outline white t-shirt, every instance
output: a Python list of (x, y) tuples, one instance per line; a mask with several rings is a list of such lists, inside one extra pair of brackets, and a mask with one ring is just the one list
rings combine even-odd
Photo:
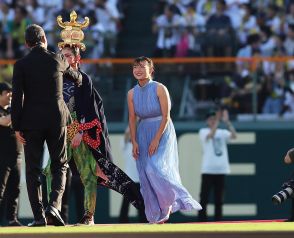
[(230, 173), (229, 160), (228, 156), (227, 143), (231, 136), (231, 132), (225, 129), (217, 129), (213, 138), (211, 139), (206, 139), (207, 135), (210, 133), (211, 129), (209, 128), (202, 128), (199, 132), (199, 136), (201, 143), (203, 152), (201, 174), (226, 174)]
[[(167, 48), (168, 49), (173, 46), (175, 46), (180, 38), (179, 26), (183, 26), (184, 24), (184, 18), (179, 15), (175, 14), (169, 22), (168, 18), (163, 14), (156, 18), (156, 24), (159, 29), (157, 42), (157, 46), (159, 49), (163, 49)], [(168, 39), (165, 35), (166, 31), (169, 30), (171, 33), (171, 35)]]

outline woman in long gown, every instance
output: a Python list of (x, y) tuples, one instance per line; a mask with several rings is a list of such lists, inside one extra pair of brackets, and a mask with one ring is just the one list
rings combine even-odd
[[(139, 83), (128, 92), (129, 123), (133, 148), (133, 155), (137, 162), (137, 166), (141, 187), (141, 192), (144, 199), (146, 216), (149, 223), (165, 223), (169, 218), (170, 214), (179, 210), (200, 210), (201, 206), (198, 202), (194, 200), (186, 189), (182, 185), (179, 173), (178, 162), (178, 151), (175, 130), (170, 115), (170, 110), (171, 106), (169, 94), (167, 88), (162, 84), (152, 80), (154, 69), (152, 60), (146, 57), (140, 57), (134, 60), (133, 69), (133, 74)], [(137, 117), (139, 117), (139, 122), (137, 125)]]

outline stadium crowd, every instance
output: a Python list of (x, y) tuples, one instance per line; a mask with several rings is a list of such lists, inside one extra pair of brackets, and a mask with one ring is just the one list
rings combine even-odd
[(49, 48), (56, 50), (58, 39), (59, 41), (59, 31), (57, 27), (56, 18), (60, 14), (64, 22), (69, 20), (70, 11), (75, 10), (79, 17), (83, 18), (86, 16), (90, 18), (90, 25), (85, 32), (85, 37), (88, 50), (87, 58), (95, 58), (115, 56), (116, 37), (120, 29), (120, 22), (124, 15), (121, 0), (53, 0), (49, 1), (41, 0), (0, 0), (0, 58), (20, 58), (26, 53), (26, 49), (24, 45), (24, 32), (27, 25), (35, 23), (43, 27), (48, 37)]
[[(288, 0), (158, 0), (154, 12), (149, 14), (153, 19), (152, 29), (157, 38), (153, 57), (235, 56), (242, 57), (267, 56), (293, 56), (294, 46), (294, 1)], [(116, 57), (117, 34), (122, 30), (122, 19), (126, 17), (125, 8), (127, 1), (119, 0), (54, 0), (50, 1), (40, 0), (0, 0), (0, 59), (16, 59), (21, 57), (28, 51), (24, 45), (24, 31), (27, 25), (33, 22), (42, 26), (45, 30), (48, 37), (49, 49), (56, 51), (59, 34), (56, 22), (56, 16), (61, 15), (64, 21), (68, 21), (70, 12), (74, 9), (81, 18), (88, 16), (90, 20), (90, 25), (85, 31), (85, 43), (87, 47), (84, 58)], [(229, 65), (221, 83), (217, 87), (217, 98), (230, 109), (231, 113), (252, 113), (253, 104), (252, 97), (253, 88), (257, 90), (257, 113), (282, 116), (286, 118), (294, 116), (294, 65), (293, 61), (279, 62), (258, 61), (253, 63), (240, 61), (233, 65)], [(12, 74), (12, 65), (4, 65), (0, 64), (0, 82), (10, 82)], [(216, 67), (212, 72), (217, 71), (220, 67)]]
[[(259, 0), (255, 1), (245, 0), (165, 0), (158, 3), (153, 21), (153, 31), (157, 36), (156, 48), (153, 56), (161, 57), (226, 56), (249, 57), (256, 57), (293, 56), (294, 52), (294, 1), (288, 0)], [(294, 84), (293, 80), (294, 68), (293, 61), (281, 62), (257, 61), (252, 63), (244, 62), (236, 62), (235, 70), (231, 67), (232, 74), (227, 77), (219, 88), (219, 95), (222, 101), (237, 113), (252, 113), (252, 91), (255, 86), (253, 82), (255, 79), (258, 98), (257, 112), (265, 114), (274, 114), (287, 117), (294, 117), (294, 100), (293, 96)]]

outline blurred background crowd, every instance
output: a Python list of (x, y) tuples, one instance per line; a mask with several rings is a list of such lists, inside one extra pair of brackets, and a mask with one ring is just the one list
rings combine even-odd
[[(294, 119), (294, 61), (290, 59), (294, 53), (294, 1), (290, 0), (154, 0), (146, 1), (120, 0), (0, 0), (0, 59), (16, 59), (22, 57), (27, 50), (24, 44), (24, 30), (29, 23), (37, 23), (44, 28), (48, 37), (49, 49), (57, 51), (57, 44), (60, 40), (60, 29), (56, 23), (56, 17), (61, 14), (63, 21), (68, 21), (70, 12), (74, 9), (78, 14), (80, 20), (86, 16), (90, 17), (90, 25), (85, 31), (85, 42), (87, 49), (83, 56), (88, 59), (111, 58), (128, 58), (143, 55), (155, 58), (213, 57), (211, 63), (202, 63), (167, 65), (157, 65), (156, 80), (161, 81), (170, 89), (175, 108), (174, 115), (177, 119), (201, 118), (202, 112), (216, 103), (229, 109), (231, 113), (241, 120), (247, 120), (254, 113), (265, 119)], [(130, 77), (130, 67), (114, 65), (110, 63), (84, 65), (85, 69), (91, 76), (96, 86), (101, 88), (101, 92), (110, 108), (115, 104), (110, 93), (114, 91), (120, 103), (127, 90), (124, 85), (131, 85), (126, 77)], [(11, 81), (12, 65), (1, 64), (0, 81)], [(256, 60), (252, 60), (212, 61), (217, 57), (251, 57)], [(125, 119), (123, 110), (111, 116), (111, 120), (121, 121)], [(289, 57), (282, 60), (257, 60), (262, 57)]]

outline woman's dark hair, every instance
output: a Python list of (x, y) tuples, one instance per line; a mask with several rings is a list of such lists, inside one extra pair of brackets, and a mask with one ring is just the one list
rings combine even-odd
[(141, 65), (142, 62), (146, 61), (151, 69), (153, 69), (153, 72), (151, 74), (153, 78), (154, 74), (154, 65), (153, 61), (149, 58), (144, 56), (140, 56), (140, 57), (134, 59), (133, 66)]
[(45, 33), (42, 27), (38, 25), (34, 24), (30, 24), (26, 29), (25, 34), (25, 40), (29, 47), (32, 47), (41, 43), (42, 41), (42, 37), (45, 37)]
[(71, 46), (67, 44), (63, 47), (63, 49), (67, 48), (71, 50), (75, 57), (78, 56), (80, 56), (80, 51), (79, 47), (72, 45), (74, 46)]

